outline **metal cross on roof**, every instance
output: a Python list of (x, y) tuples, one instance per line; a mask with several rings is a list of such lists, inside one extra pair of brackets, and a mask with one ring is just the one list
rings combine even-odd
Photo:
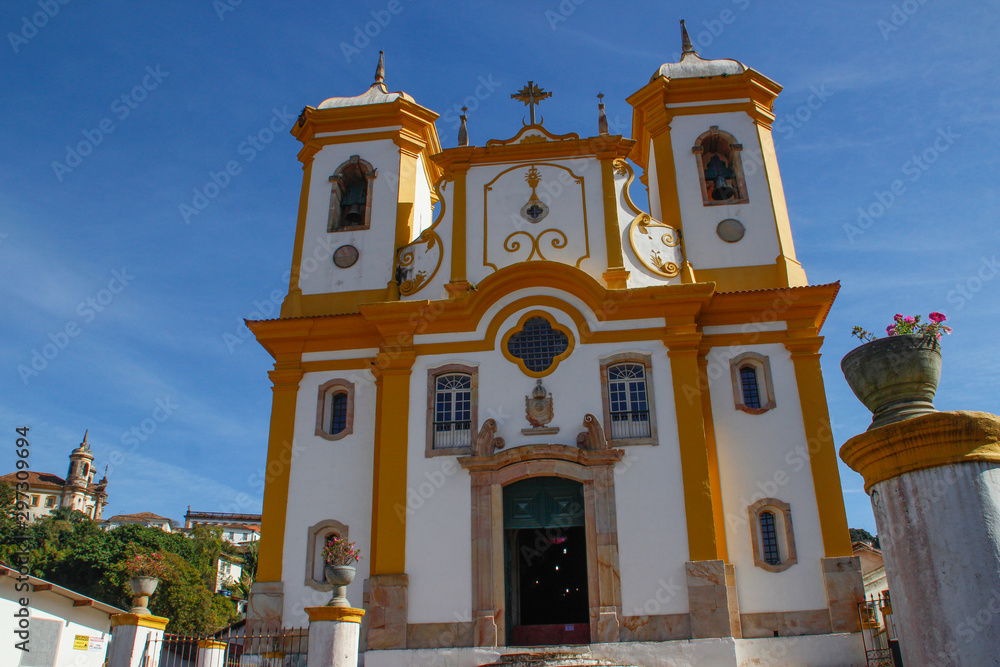
[(552, 92), (544, 92), (542, 88), (534, 84), (532, 80), (528, 84), (517, 93), (511, 94), (511, 98), (521, 101), (526, 105), (530, 107), (530, 124), (535, 126), (535, 105), (552, 96)]

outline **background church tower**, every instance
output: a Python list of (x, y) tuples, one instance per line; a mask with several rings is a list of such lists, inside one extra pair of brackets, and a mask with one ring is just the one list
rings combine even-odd
[(89, 488), (94, 475), (93, 465), (94, 457), (87, 439), (89, 430), (85, 433), (82, 443), (72, 451), (69, 457), (70, 461), (66, 482), (60, 506), (85, 512)]

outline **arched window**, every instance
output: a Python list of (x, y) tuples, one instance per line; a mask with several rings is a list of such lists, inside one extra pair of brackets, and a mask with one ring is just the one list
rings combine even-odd
[(472, 411), (472, 379), (469, 373), (448, 373), (437, 376), (435, 385), (434, 448), (471, 447), (472, 427), (471, 419)]
[(354, 399), (354, 384), (345, 380), (337, 378), (322, 384), (319, 388), (316, 429), (315, 435), (328, 440), (337, 440), (353, 433)]
[(89, 471), (89, 465), (88, 463), (84, 463), (83, 472), (83, 476), (84, 476), (88, 475)]
[(644, 438), (650, 436), (650, 421), (646, 387), (645, 366), (638, 363), (623, 363), (608, 367), (608, 390), (610, 402), (611, 439), (634, 438)]
[(427, 397), (427, 442), (425, 452), (426, 456), (468, 454), (472, 453), (472, 441), (479, 428), (477, 420), (478, 371), (477, 367), (461, 364), (449, 364), (428, 370)]
[(372, 198), (372, 186), (378, 172), (370, 164), (354, 154), (347, 162), (340, 165), (330, 179), (332, 184), (328, 226), (328, 232), (359, 230), (369, 228)]
[(708, 131), (699, 136), (692, 150), (696, 157), (698, 176), (701, 186), (704, 205), (736, 204), (748, 202), (746, 187), (740, 156), (742, 147), (730, 133), (719, 130), (718, 126), (712, 126)]
[(782, 572), (798, 562), (791, 513), (789, 504), (775, 498), (764, 498), (748, 507), (748, 513), (755, 566), (771, 572)]
[(771, 375), (769, 357), (753, 352), (746, 352), (730, 360), (734, 400), (736, 409), (754, 415), (762, 414), (776, 407), (775, 398)]
[(643, 352), (624, 352), (600, 358), (601, 386), (606, 437), (614, 446), (643, 444), (657, 445), (656, 421), (651, 373), (651, 354)]

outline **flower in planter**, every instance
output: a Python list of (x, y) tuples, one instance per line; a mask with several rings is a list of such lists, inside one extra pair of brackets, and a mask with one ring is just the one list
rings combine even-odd
[[(887, 336), (892, 336), (914, 334), (928, 337), (933, 336), (936, 340), (940, 340), (943, 334), (950, 334), (953, 330), (942, 323), (947, 320), (945, 315), (935, 311), (928, 315), (929, 322), (921, 322), (921, 315), (905, 316), (898, 313), (894, 315), (893, 323), (886, 327)], [(857, 337), (863, 342), (874, 341), (877, 337), (859, 326), (855, 326), (852, 331), (852, 335)]]
[(339, 537), (334, 536), (329, 539), (323, 550), (322, 554), (325, 564), (329, 566), (349, 566), (361, 559), (361, 550), (357, 548), (355, 543), (347, 541)]
[(153, 577), (159, 579), (163, 577), (166, 573), (166, 567), (163, 561), (163, 555), (158, 553), (140, 554), (136, 554), (130, 557), (124, 564), (124, 570), (129, 577)]

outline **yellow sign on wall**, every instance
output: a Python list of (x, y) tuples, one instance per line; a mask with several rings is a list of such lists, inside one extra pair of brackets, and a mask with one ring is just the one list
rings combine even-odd
[(74, 650), (88, 650), (90, 645), (90, 637), (85, 635), (75, 635), (73, 647)]

